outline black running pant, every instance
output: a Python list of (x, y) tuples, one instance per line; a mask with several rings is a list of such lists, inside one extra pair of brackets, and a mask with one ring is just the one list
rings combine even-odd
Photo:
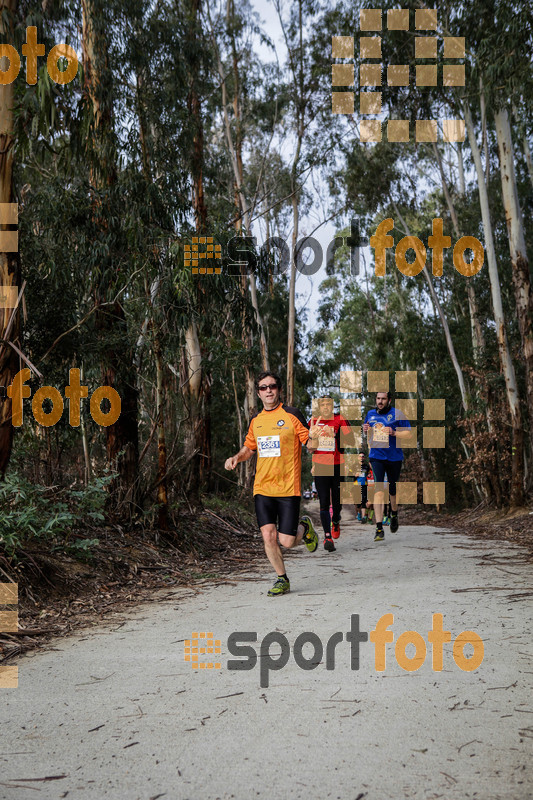
[[(326, 535), (331, 533), (331, 521), (336, 523), (340, 522), (341, 517), (340, 488), (340, 465), (334, 465), (334, 476), (315, 476), (315, 483), (320, 505), (320, 516), (323, 529)], [(333, 512), (333, 518), (330, 517), (330, 506), (332, 506)]]

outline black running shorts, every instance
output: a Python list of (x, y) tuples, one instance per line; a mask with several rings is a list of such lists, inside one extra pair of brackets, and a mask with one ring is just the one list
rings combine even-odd
[(256, 494), (254, 497), (256, 514), (259, 527), (269, 524), (275, 524), (279, 533), (281, 533), (292, 536), (296, 536), (299, 522), (300, 503), (301, 499), (300, 496), (278, 497), (273, 497)]
[(389, 485), (389, 496), (396, 496), (396, 483), (399, 478), (403, 461), (394, 461), (375, 459), (371, 459), (371, 463), (374, 476), (375, 483), (384, 483), (386, 473)]

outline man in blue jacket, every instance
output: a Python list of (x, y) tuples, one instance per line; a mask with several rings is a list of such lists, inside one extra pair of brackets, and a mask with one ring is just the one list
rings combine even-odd
[[(362, 430), (367, 436), (370, 449), (369, 458), (372, 468), (376, 485), (383, 484), (387, 474), (391, 509), (390, 531), (394, 533), (399, 527), (396, 497), (396, 483), (399, 477), (404, 456), (402, 450), (397, 444), (398, 439), (410, 437), (411, 426), (403, 414), (391, 405), (391, 392), (378, 392), (376, 396), (376, 408), (369, 411), (366, 415)], [(375, 491), (374, 504), (376, 523), (376, 530), (374, 541), (380, 541), (384, 540), (383, 522), (384, 500), (384, 490)]]

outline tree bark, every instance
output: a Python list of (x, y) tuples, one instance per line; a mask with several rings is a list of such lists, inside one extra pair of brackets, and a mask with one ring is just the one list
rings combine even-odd
[[(14, 93), (15, 82), (0, 85), (0, 203), (15, 203), (15, 197), (13, 189), (13, 162), (14, 158), (13, 117)], [(6, 397), (0, 404), (0, 478), (5, 474), (11, 455), (13, 438), (12, 411), (12, 400)], [(18, 252), (0, 252), (0, 283), (4, 286), (19, 287), (21, 280), (20, 261)], [(0, 307), (0, 339), (8, 338), (15, 342), (20, 338), (21, 332), (20, 315), (19, 311)], [(4, 42), (14, 45), (14, 16), (18, 8), (17, 0), (1, 0), (0, 5), (0, 31), (4, 36)], [(13, 348), (4, 346), (0, 359), (0, 386), (7, 387), (12, 381), (14, 376), (19, 370), (19, 358)], [(14, 318), (9, 337), (4, 336), (13, 312)], [(4, 56), (0, 61), (2, 69), (7, 69), (8, 59)], [(1, 225), (5, 231), (9, 226)]]
[(493, 308), (501, 369), (505, 380), (506, 392), (510, 412), (512, 435), (512, 469), (510, 495), (510, 505), (514, 507), (524, 505), (524, 471), (522, 418), (515, 371), (512, 361), (506, 332), (499, 277), (494, 244), (487, 187), (485, 182), (481, 158), (469, 105), (466, 99), (463, 104), (467, 132), (476, 170), (482, 218), (485, 237), (485, 247), (487, 258)]
[(516, 176), (514, 167), (512, 135), (507, 109), (503, 107), (494, 113), (499, 154), (503, 204), (505, 212), (512, 268), (512, 275), (518, 323), (521, 339), (526, 379), (526, 393), (529, 421), (530, 446), (533, 451), (533, 297), (522, 215), (519, 203)]
[[(117, 182), (117, 167), (113, 125), (112, 75), (109, 62), (104, 10), (101, 0), (82, 0), (82, 44), (84, 75), (84, 97), (90, 124), (90, 135), (88, 139), (88, 155), (90, 179), (97, 196), (93, 204), (93, 215), (97, 226), (104, 234), (107, 230), (109, 191)], [(131, 512), (136, 504), (138, 491), (138, 399), (132, 353), (128, 345), (127, 326), (124, 309), (120, 302), (116, 301), (103, 312), (97, 311), (95, 323), (101, 340), (105, 345), (102, 366), (102, 382), (117, 390), (122, 400), (121, 414), (115, 423), (105, 428), (107, 458), (110, 467), (119, 474), (111, 486), (111, 492), (118, 503), (125, 502)], [(114, 279), (107, 277), (114, 274), (112, 263), (101, 264), (100, 275), (95, 282), (94, 292), (96, 304), (108, 302), (115, 293)]]
[[(228, 103), (226, 83), (227, 78), (225, 74), (219, 50), (213, 32), (212, 39), (217, 59), (217, 67), (221, 82), (222, 108), (224, 123), (225, 136), (233, 172), (235, 188), (235, 203), (237, 210), (237, 215), (235, 226), (237, 231), (242, 230), (243, 224), (247, 234), (251, 236), (251, 207), (244, 191), (244, 167), (242, 155), (243, 140), (240, 73), (238, 63), (239, 59), (235, 42), (235, 34), (232, 28), (231, 39), (233, 72), (234, 84), (234, 95), (232, 103), (235, 122), (235, 138), (233, 138), (228, 111)], [(259, 337), (262, 365), (264, 371), (270, 369), (267, 344), (263, 321), (259, 306), (257, 294), (257, 285), (254, 272), (250, 269), (248, 275), (248, 280), (251, 300), (259, 333)], [(233, 0), (228, 0), (226, 17), (228, 25), (234, 12)], [(246, 286), (241, 282), (243, 297), (246, 293)]]
[[(467, 393), (462, 370), (457, 358), (452, 338), (444, 311), (436, 293), (428, 269), (424, 266), (423, 273), (427, 282), (433, 304), (441, 322), (449, 354), (457, 376), (464, 410), (468, 411), (469, 405)], [(407, 235), (411, 236), (409, 229), (396, 203), (393, 202), (395, 212)]]

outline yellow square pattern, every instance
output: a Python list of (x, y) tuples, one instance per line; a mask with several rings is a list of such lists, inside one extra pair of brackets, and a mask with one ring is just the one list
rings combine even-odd
[(349, 59), (354, 57), (354, 36), (332, 36), (332, 57), (334, 58)]
[(0, 604), (18, 604), (18, 583), (0, 583)]
[(389, 86), (409, 86), (409, 65), (394, 65), (387, 68), (387, 81)]
[(445, 119), (443, 122), (443, 138), (444, 142), (463, 142), (465, 139), (465, 124), (464, 120), (456, 119)]
[(401, 482), (397, 482), (397, 492), (396, 497), (397, 503), (402, 505), (411, 504), (417, 504), (417, 482)]
[(420, 9), (415, 11), (415, 28), (418, 30), (437, 30), (437, 9)]
[(354, 64), (334, 64), (332, 67), (332, 86), (354, 86)]
[(402, 449), (417, 449), (417, 425), (411, 425), (411, 429), (408, 436), (401, 438), (401, 445), (400, 445)]
[(423, 448), (445, 448), (445, 433), (446, 429), (443, 427), (423, 427)]
[(340, 370), (340, 393), (357, 393), (362, 391), (362, 371), (348, 370)]
[[(342, 448), (360, 448), (362, 443), (362, 427), (358, 426), (350, 425), (348, 430), (344, 427), (340, 427), (340, 435), (339, 446)], [(342, 409), (341, 405), (341, 415), (344, 416)]]
[[(184, 266), (191, 268), (192, 274), (221, 274), (221, 267), (217, 266), (213, 267), (199, 266), (199, 260), (206, 259), (216, 259), (221, 260), (222, 256), (222, 249), (220, 245), (213, 245), (213, 237), (192, 237), (192, 246), (188, 244), (184, 244)], [(199, 245), (205, 245), (207, 249), (200, 251), (199, 249)]]
[(445, 503), (445, 482), (423, 482), (423, 504), (441, 505)]
[(382, 107), (382, 92), (360, 92), (360, 114), (368, 115), (381, 113)]
[(199, 655), (219, 655), (221, 652), (221, 644), (220, 640), (214, 640), (212, 632), (192, 632), (191, 640), (185, 640), (184, 649), (184, 661), (191, 663), (192, 669), (221, 669), (221, 662), (210, 662), (199, 661)]
[(381, 59), (382, 55), (381, 46), (381, 37), (372, 37), (362, 37), (360, 40), (360, 57), (363, 59)]
[(353, 92), (332, 92), (332, 113), (337, 114), (353, 114), (355, 109), (354, 94)]
[(399, 411), (404, 415), (407, 420), (417, 420), (417, 399), (395, 398), (394, 405), (398, 411)]
[[(444, 448), (446, 444), (446, 428), (442, 426), (424, 426), (422, 430), (423, 448)], [(339, 383), (341, 392), (362, 394), (363, 388), (362, 371), (342, 370)], [(445, 503), (445, 483), (437, 481), (431, 482), (425, 481), (422, 488), (424, 504), (441, 505)], [(367, 395), (378, 392), (389, 391), (389, 372), (384, 370), (367, 371), (366, 390)], [(361, 426), (350, 424), (349, 430), (340, 428), (340, 447), (358, 450), (364, 441)], [(395, 392), (417, 392), (418, 384), (417, 372), (413, 370), (404, 370), (395, 372)], [(401, 504), (417, 504), (418, 485), (416, 481), (397, 481), (397, 502)], [(423, 401), (424, 420), (445, 420), (445, 399), (428, 399)], [(362, 419), (362, 405), (361, 398), (350, 399), (340, 398), (340, 414), (349, 421), (355, 418)], [(416, 422), (418, 411), (417, 399), (401, 397), (393, 399), (393, 404), (407, 420)], [(361, 500), (361, 486), (348, 481), (341, 483), (341, 502), (359, 504)], [(341, 467), (341, 475), (348, 479), (359, 472), (359, 453), (344, 452), (344, 463)], [(398, 446), (405, 450), (418, 448), (418, 426), (411, 423), (410, 430), (396, 441)], [(388, 484), (368, 484), (368, 502), (373, 502), (375, 493), (385, 490), (384, 502), (388, 502)], [(314, 464), (314, 476), (333, 476), (334, 472), (333, 464)], [(370, 431), (366, 436), (366, 445), (372, 446)], [(402, 435), (407, 432), (403, 428)]]
[(437, 86), (437, 65), (416, 65), (416, 86)]
[(443, 52), (444, 58), (450, 59), (461, 58), (465, 58), (465, 37), (444, 37), (444, 48)]
[(361, 398), (356, 398), (354, 399), (340, 399), (340, 414), (348, 421), (361, 419)]
[(417, 392), (417, 371), (412, 371), (405, 370), (401, 371), (396, 371), (395, 376), (395, 388), (396, 392)]
[(367, 371), (367, 389), (369, 393), (385, 392), (389, 391), (389, 371)]
[(415, 38), (415, 58), (424, 58), (437, 59), (437, 37), (421, 37), (423, 36)]
[(445, 420), (445, 399), (424, 399), (424, 420)]
[(367, 87), (381, 86), (382, 80), (382, 68), (381, 64), (366, 64), (362, 63), (360, 67), (360, 85)]
[(362, 501), (362, 497), (361, 486), (358, 484), (350, 482), (340, 482), (340, 500), (342, 505), (355, 504), (360, 504)]
[(388, 30), (409, 30), (409, 9), (393, 9), (387, 11), (387, 24)]
[(437, 142), (437, 120), (416, 120), (416, 142)]
[(465, 86), (465, 65), (443, 65), (443, 86)]
[(389, 142), (409, 142), (409, 120), (389, 120), (387, 124), (387, 137)]
[[(414, 36), (414, 53), (416, 59), (438, 59), (437, 9), (415, 9), (414, 19), (416, 32), (435, 32), (431, 35), (418, 34)], [(365, 59), (382, 59), (382, 36), (362, 35), (359, 39), (360, 58), (359, 87), (380, 87), (383, 81), (381, 64), (364, 63)], [(414, 77), (416, 87), (433, 87), (439, 85), (438, 64), (416, 64)], [(360, 32), (382, 31), (383, 17), (382, 9), (360, 9)], [(380, 93), (360, 92), (360, 115), (363, 117), (382, 114), (382, 98)], [(443, 59), (458, 59), (466, 57), (465, 37), (443, 36)], [(465, 64), (444, 64), (442, 78), (444, 87), (465, 86)], [(387, 30), (410, 31), (410, 9), (389, 9), (387, 13)], [(408, 120), (387, 120), (387, 141), (400, 143), (409, 141), (410, 128)], [(389, 86), (406, 87), (410, 86), (410, 72), (408, 64), (388, 66), (387, 71), (387, 82)], [(437, 120), (416, 120), (415, 137), (416, 142), (436, 142), (438, 134)], [(442, 120), (443, 142), (464, 141), (464, 120)], [(360, 120), (360, 142), (380, 142), (382, 138), (381, 124), (376, 120)], [(353, 58), (353, 37), (333, 37), (332, 57)], [(332, 107), (333, 113), (353, 114), (354, 104), (347, 97), (333, 96)], [(333, 65), (343, 67), (339, 70), (333, 70), (333, 85), (353, 85), (347, 80), (348, 70), (343, 69), (348, 65)]]
[(382, 10), (379, 8), (375, 9), (364, 9), (360, 10), (360, 27), (361, 31), (376, 31), (382, 29)]
[(362, 119), (360, 122), (360, 142), (380, 142), (382, 137), (381, 134), (381, 122), (378, 120), (374, 120)]
[(0, 689), (9, 688), (18, 688), (18, 666), (0, 666)]

